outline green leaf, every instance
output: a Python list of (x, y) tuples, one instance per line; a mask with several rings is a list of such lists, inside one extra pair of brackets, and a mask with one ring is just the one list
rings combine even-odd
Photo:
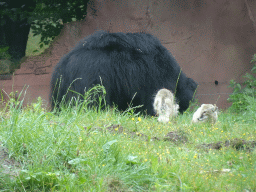
[(74, 159), (73, 159), (69, 161), (68, 160), (68, 164), (72, 165), (76, 165), (81, 163), (82, 162), (86, 162), (87, 160), (86, 159), (76, 158)]
[(250, 80), (255, 80), (256, 78), (252, 75), (248, 73), (246, 73), (246, 75), (244, 77)]
[(126, 164), (137, 164), (138, 163), (137, 158), (139, 156), (135, 156), (129, 155), (127, 158)]
[(251, 63), (256, 62), (256, 54), (254, 54), (252, 59), (251, 62)]
[(254, 65), (254, 67), (250, 70), (254, 73), (256, 73), (256, 65)]
[(0, 53), (3, 53), (8, 51), (9, 47), (8, 46), (6, 47), (0, 47)]
[(106, 154), (107, 153), (112, 145), (117, 142), (117, 140), (113, 140), (111, 141), (110, 141), (103, 145), (103, 150)]

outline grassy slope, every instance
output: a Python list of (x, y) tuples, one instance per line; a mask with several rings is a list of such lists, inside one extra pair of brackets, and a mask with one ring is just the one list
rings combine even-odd
[[(256, 140), (256, 133), (254, 113), (249, 113), (242, 116), (229, 113), (221, 113), (217, 124), (213, 125), (207, 124), (195, 125), (191, 124), (192, 113), (188, 112), (180, 116), (167, 125), (158, 123), (156, 117), (135, 116), (129, 113), (124, 114), (111, 110), (97, 112), (92, 110), (80, 111), (74, 110), (64, 111), (58, 116), (43, 110), (38, 102), (20, 112), (13, 108), (8, 112), (2, 113), (0, 127), (1, 139), (8, 148), (10, 155), (22, 164), (22, 170), (19, 176), (12, 180), (3, 175), (0, 181), (0, 190), (11, 190), (46, 191), (51, 190), (68, 191), (72, 190), (101, 191), (130, 191), (144, 191), (231, 191), (256, 190), (255, 178), (256, 174), (255, 166), (256, 156), (254, 148), (237, 150), (231, 146), (224, 147), (219, 150), (201, 148), (200, 144), (231, 140), (235, 138), (247, 140)], [(169, 132), (175, 132), (181, 136), (187, 137), (187, 142), (163, 141), (164, 136)], [(120, 124), (121, 128), (115, 127), (109, 132), (109, 127), (113, 124)], [(147, 134), (146, 137), (131, 134), (131, 132)], [(152, 140), (157, 136), (160, 140)], [(119, 129), (124, 131), (119, 133)]]
[[(188, 112), (180, 116), (167, 125), (158, 123), (155, 117), (145, 117), (127, 113), (120, 113), (114, 110), (107, 110), (103, 112), (88, 110), (80, 112), (76, 110), (63, 111), (59, 116), (41, 109), (40, 101), (20, 111), (12, 107), (7, 111), (0, 112), (0, 139), (8, 149), (10, 156), (20, 162), (22, 171), (14, 177), (0, 173), (0, 191), (48, 191), (52, 190), (63, 191), (176, 191), (256, 191), (255, 179), (256, 175), (256, 151), (253, 147), (249, 150), (237, 150), (231, 146), (224, 147), (219, 150), (198, 147), (202, 144), (236, 139), (256, 140), (255, 111), (245, 113), (239, 115), (226, 112), (220, 113), (218, 122), (214, 125), (207, 124), (191, 125), (192, 113)], [(170, 131), (188, 139), (186, 142), (163, 141), (164, 136)], [(32, 38), (30, 33), (27, 55), (32, 55), (33, 50), (37, 48), (38, 37)], [(107, 129), (113, 124), (122, 126), (114, 127), (112, 132)], [(140, 132), (147, 136), (137, 136)], [(118, 133), (122, 128), (126, 131)], [(160, 140), (152, 140), (157, 136)]]

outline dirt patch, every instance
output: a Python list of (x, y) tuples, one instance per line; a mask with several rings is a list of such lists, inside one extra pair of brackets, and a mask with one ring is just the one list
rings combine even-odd
[(130, 191), (122, 181), (121, 181), (117, 178), (111, 177), (107, 177), (105, 180), (107, 190), (105, 191), (117, 192)]
[(19, 166), (20, 168), (20, 164), (11, 158), (9, 158), (9, 156), (7, 148), (3, 146), (1, 142), (0, 143), (0, 173), (2, 174), (6, 174), (12, 176), (17, 176), (17, 173), (20, 171)]
[(119, 133), (120, 134), (124, 132), (125, 131), (124, 127), (119, 124), (115, 125), (112, 125), (106, 128), (109, 132), (114, 133)]
[(151, 137), (145, 134), (138, 132), (128, 130), (130, 129), (125, 128), (119, 124), (115, 124), (117, 125), (112, 125), (108, 127), (105, 129), (99, 127), (89, 128), (85, 127), (85, 131), (86, 129), (88, 132), (88, 134), (93, 131), (104, 132), (108, 131), (109, 133), (116, 134), (122, 134), (122, 133), (132, 137), (139, 137), (143, 139), (144, 140), (149, 141), (147, 140), (153, 141), (157, 140), (160, 141), (160, 140), (173, 142), (174, 143), (185, 143), (189, 140), (188, 139), (184, 132), (178, 131), (173, 131), (168, 133), (162, 138), (156, 137), (158, 136)]
[(165, 141), (170, 141), (176, 143), (186, 143), (188, 140), (187, 136), (185, 135), (186, 134), (180, 131), (173, 131), (168, 133), (167, 133), (163, 139)]
[(245, 150), (249, 151), (253, 150), (256, 146), (256, 141), (248, 141), (241, 139), (236, 138), (232, 140), (227, 140), (223, 142), (221, 141), (206, 144), (206, 143), (198, 145), (198, 148), (203, 149), (209, 150), (210, 149), (214, 149), (219, 150), (223, 148), (224, 147), (231, 147), (237, 150)]

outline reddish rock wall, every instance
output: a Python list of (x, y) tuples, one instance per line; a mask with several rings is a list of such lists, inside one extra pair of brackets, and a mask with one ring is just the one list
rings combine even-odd
[[(28, 58), (22, 65), (21, 69), (17, 70), (15, 74), (13, 89), (20, 91), (25, 83), (29, 86), (26, 95), (26, 102), (30, 102), (38, 96), (42, 96), (46, 104), (48, 101), (49, 85), (51, 73), (53, 68), (61, 57), (74, 47), (79, 40), (97, 30), (106, 30), (112, 32), (131, 32), (146, 31), (158, 37), (166, 48), (173, 54), (185, 73), (197, 81), (199, 85), (196, 97), (202, 103), (215, 103), (222, 108), (229, 106), (226, 100), (231, 92), (227, 87), (231, 79), (241, 82), (242, 76), (252, 68), (250, 61), (253, 55), (256, 51), (256, 1), (250, 0), (192, 0), (184, 1), (176, 0), (172, 1), (144, 0), (140, 1), (122, 0), (117, 1), (105, 0), (93, 0), (89, 2), (88, 10), (88, 14), (85, 21), (71, 23), (66, 25), (60, 35), (54, 42), (44, 55)], [(12, 89), (13, 80), (0, 81), (2, 87), (8, 94)], [(213, 84), (218, 80), (218, 85)]]

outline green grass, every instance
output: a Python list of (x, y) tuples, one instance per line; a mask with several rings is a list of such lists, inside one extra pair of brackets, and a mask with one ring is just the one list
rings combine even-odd
[[(103, 111), (68, 109), (58, 113), (48, 112), (41, 108), (41, 101), (39, 98), (38, 102), (19, 110), (12, 105), (7, 106), (7, 110), (1, 112), (0, 129), (0, 141), (8, 148), (10, 157), (14, 159), (20, 163), (20, 169), (16, 175), (11, 177), (2, 173), (0, 177), (0, 191), (244, 191), (256, 191), (256, 152), (255, 148), (237, 150), (231, 146), (224, 147), (219, 150), (215, 149), (206, 149), (198, 146), (205, 144), (221, 141), (232, 140), (236, 138), (248, 141), (256, 140), (256, 125), (254, 111), (244, 114), (234, 114), (227, 112), (221, 112), (218, 121), (215, 125), (207, 124), (191, 124), (192, 112), (186, 112), (167, 124), (158, 123), (156, 117), (148, 117), (127, 113), (121, 113), (113, 109), (107, 109)], [(187, 142), (163, 141), (164, 136), (169, 132), (175, 132), (187, 137)], [(117, 124), (121, 126), (112, 129), (115, 131), (109, 131), (109, 127)], [(138, 136), (139, 133), (144, 133), (146, 137)], [(124, 132), (118, 132), (122, 127)], [(157, 136), (159, 140), (152, 139)], [(138, 134), (131, 134), (133, 132)]]
[[(256, 141), (256, 103), (255, 98), (246, 112), (239, 114), (227, 112), (221, 112), (217, 123), (213, 125), (209, 124), (191, 124), (193, 112), (186, 112), (178, 117), (168, 124), (157, 123), (157, 117), (147, 117), (130, 113), (121, 113), (114, 109), (108, 109), (101, 111), (87, 109), (83, 110), (71, 109), (63, 110), (59, 113), (48, 112), (41, 107), (41, 99), (36, 103), (20, 109), (13, 100), (0, 111), (0, 140), (3, 146), (7, 147), (10, 159), (18, 161), (20, 165), (19, 169), (14, 168), (12, 176), (6, 174), (0, 170), (0, 191), (201, 191), (256, 191), (256, 150), (251, 146), (246, 146), (250, 149), (243, 149), (238, 150), (231, 146), (222, 147), (220, 150), (200, 147), (204, 144), (223, 142), (236, 139), (250, 141)], [(45, 50), (39, 48), (40, 35), (33, 37), (30, 32), (26, 54), (28, 56), (39, 54)], [(187, 138), (186, 142), (163, 141), (165, 136), (169, 131)], [(115, 127), (110, 132), (108, 128), (114, 125), (120, 125)], [(121, 128), (126, 131), (118, 133)], [(137, 136), (141, 133), (147, 136)], [(33, 52), (36, 48), (40, 52)], [(153, 140), (154, 136), (160, 140)]]
[(39, 42), (40, 44), (41, 35), (33, 36), (33, 32), (31, 28), (29, 35), (27, 45), (26, 52), (26, 56), (34, 56), (39, 55), (46, 49), (50, 46), (48, 45), (44, 45), (41, 49), (40, 46)]

